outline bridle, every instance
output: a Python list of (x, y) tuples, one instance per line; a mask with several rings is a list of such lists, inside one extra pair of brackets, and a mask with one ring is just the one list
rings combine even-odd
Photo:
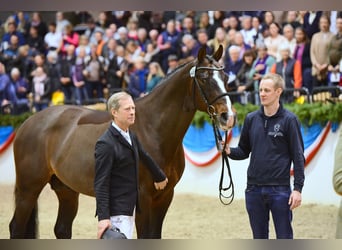
[[(213, 67), (201, 66), (202, 67), (193, 66), (190, 70), (190, 77), (194, 79), (195, 84), (193, 84), (193, 91), (194, 104), (196, 104), (195, 97), (196, 85), (198, 89), (201, 96), (207, 107), (207, 111), (211, 120), (214, 133), (216, 146), (218, 151), (221, 152), (222, 158), (222, 166), (220, 179), (219, 184), (219, 198), (222, 204), (227, 205), (231, 204), (234, 198), (234, 185), (232, 177), (229, 163), (228, 156), (225, 151), (226, 145), (227, 145), (228, 131), (225, 131), (225, 141), (223, 145), (221, 143), (223, 140), (217, 124), (217, 117), (218, 115), (214, 106), (213, 105), (216, 101), (223, 97), (228, 95), (228, 92), (219, 95), (209, 102), (209, 100), (206, 94), (203, 90), (196, 77), (196, 72), (203, 69), (215, 71), (223, 71), (224, 67), (222, 66), (217, 68)], [(226, 165), (228, 174), (228, 186), (223, 188), (224, 177), (224, 165)], [(228, 199), (228, 201), (224, 201), (223, 199)], [(229, 193), (224, 195), (224, 192)]]

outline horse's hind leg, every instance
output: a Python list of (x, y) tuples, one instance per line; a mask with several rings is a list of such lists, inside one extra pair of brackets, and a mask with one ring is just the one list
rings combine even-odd
[(55, 192), (58, 198), (59, 202), (58, 215), (54, 230), (56, 238), (61, 239), (70, 239), (72, 236), (72, 224), (78, 210), (79, 193), (78, 193), (71, 189), (63, 183), (54, 175), (53, 175), (50, 181), (51, 187)]
[(22, 238), (20, 239), (29, 238), (37, 238), (37, 215), (38, 211), (37, 200), (40, 193), (46, 183), (40, 183), (40, 185), (33, 188), (32, 186), (28, 188), (24, 188), (20, 187), (16, 183), (15, 192), (15, 209), (14, 214), (9, 226), (10, 234), (10, 238)]

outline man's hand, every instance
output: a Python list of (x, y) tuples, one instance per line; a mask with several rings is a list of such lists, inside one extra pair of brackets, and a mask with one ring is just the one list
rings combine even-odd
[(163, 190), (166, 186), (168, 182), (168, 178), (167, 177), (164, 181), (158, 182), (154, 182), (155, 189), (158, 190)]
[(295, 190), (291, 193), (288, 204), (290, 205), (290, 210), (292, 210), (301, 205), (302, 197), (301, 198), (301, 193), (298, 191)]
[(111, 223), (109, 219), (104, 219), (106, 220), (101, 220), (98, 222), (98, 226), (97, 239), (100, 239), (102, 235), (106, 229), (111, 227)]

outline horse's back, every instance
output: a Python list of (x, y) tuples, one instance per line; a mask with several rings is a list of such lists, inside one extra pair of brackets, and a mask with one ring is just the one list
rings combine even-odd
[[(48, 108), (33, 115), (25, 121), (18, 130), (14, 143), (14, 152), (17, 175), (27, 176), (29, 171), (39, 173), (46, 178), (54, 174), (62, 180), (66, 178), (66, 182), (71, 184), (75, 176), (73, 173), (88, 172), (91, 176), (93, 166), (92, 162), (94, 146), (99, 135), (103, 132), (110, 120), (110, 116), (107, 112), (92, 110), (83, 107), (66, 105), (64, 106), (53, 106)], [(90, 175), (87, 180), (92, 179)], [(82, 188), (73, 187), (81, 190)], [(89, 189), (85, 192), (89, 193)], [(74, 167), (75, 163), (78, 166)]]

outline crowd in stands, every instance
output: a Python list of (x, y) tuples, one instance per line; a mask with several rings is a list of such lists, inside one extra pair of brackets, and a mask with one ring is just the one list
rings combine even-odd
[[(28, 111), (39, 111), (58, 102), (81, 105), (93, 100), (102, 100), (112, 93), (123, 90), (128, 92), (135, 98), (145, 96), (179, 65), (194, 59), (202, 46), (206, 47), (208, 55), (212, 53), (221, 45), (225, 48), (221, 61), (225, 71), (229, 76), (230, 91), (255, 93), (246, 98), (237, 97), (234, 101), (259, 103), (257, 94), (258, 84), (263, 75), (268, 72), (274, 72), (283, 76), (288, 89), (306, 88), (310, 93), (315, 86), (336, 86), (342, 83), (342, 11), (285, 11), (278, 17), (271, 11), (166, 11), (162, 12), (144, 11), (119, 11), (99, 12), (98, 16), (94, 16), (87, 12), (80, 12), (77, 21), (65, 18), (64, 12), (56, 12), (54, 21), (48, 23), (43, 20), (39, 12), (19, 12), (14, 12), (5, 20), (1, 20), (0, 75), (0, 95), (1, 113), (17, 114)], [(289, 103), (299, 96), (299, 92), (294, 91), (284, 97)]]

